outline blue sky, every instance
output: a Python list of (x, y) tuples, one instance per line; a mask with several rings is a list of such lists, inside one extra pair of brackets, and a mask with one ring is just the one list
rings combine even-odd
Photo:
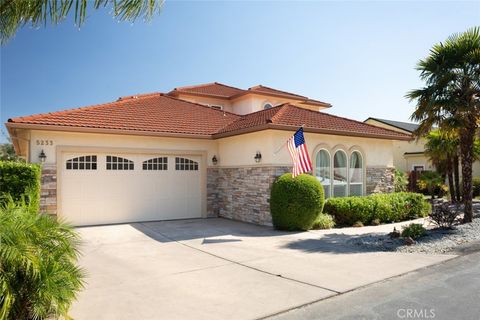
[(91, 11), (85, 25), (79, 30), (70, 19), (59, 25), (40, 28), (23, 27), (1, 50), (1, 123), (12, 117), (47, 112), (112, 101), (120, 96), (159, 91), (167, 91), (175, 87), (216, 81), (244, 88), (260, 84), (301, 94), (333, 104), (328, 112), (362, 121), (369, 116), (408, 121), (414, 106), (404, 98), (405, 92), (422, 85), (414, 68), (417, 61), (427, 55), (431, 46), (452, 34), (480, 24), (480, 1), (468, 2), (198, 2), (179, 2), (167, 1), (160, 15), (146, 23), (140, 20), (133, 23), (115, 21), (107, 10)]

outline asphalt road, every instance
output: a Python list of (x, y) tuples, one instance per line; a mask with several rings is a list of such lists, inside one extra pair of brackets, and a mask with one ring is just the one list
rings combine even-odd
[(456, 320), (480, 320), (480, 252), (475, 252), (429, 267), (401, 276), (390, 279), (359, 289), (314, 303), (307, 306), (274, 316), (270, 319), (283, 320), (300, 319), (304, 320), (313, 319), (383, 319), (415, 319)]

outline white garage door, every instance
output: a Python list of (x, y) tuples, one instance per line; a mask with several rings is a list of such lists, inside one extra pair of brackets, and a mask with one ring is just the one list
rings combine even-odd
[(199, 156), (185, 156), (109, 153), (63, 153), (62, 166), (60, 181), (60, 217), (77, 226), (86, 225), (188, 218), (201, 217), (202, 208), (201, 191), (201, 169)]

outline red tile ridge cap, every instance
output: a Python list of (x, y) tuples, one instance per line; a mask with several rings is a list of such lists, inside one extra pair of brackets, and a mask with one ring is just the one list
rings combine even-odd
[[(282, 94), (292, 96), (296, 96), (300, 98), (306, 99), (310, 99), (306, 96), (305, 96), (289, 92), (277, 89), (262, 85), (259, 85), (261, 84), (248, 88), (247, 92), (248, 91), (255, 91), (255, 89), (264, 88), (275, 91), (280, 92), (277, 94)], [(259, 91), (261, 91), (260, 89)]]
[(151, 96), (157, 96), (155, 95), (161, 96), (165, 94), (158, 92), (152, 92), (154, 93), (136, 94), (137, 95), (122, 96), (117, 99), (117, 101), (127, 100), (130, 99), (134, 99), (143, 98)]
[(242, 89), (228, 85), (218, 82), (209, 82), (211, 83), (206, 83), (202, 84), (185, 86), (177, 87), (176, 87), (171, 91), (178, 91), (184, 89), (189, 89), (203, 87), (211, 85), (218, 85), (234, 89), (237, 90), (244, 91), (246, 90)]
[(270, 123), (275, 123), (275, 120), (283, 115), (287, 110), (290, 105), (289, 103), (283, 103), (283, 104), (273, 107), (275, 108), (279, 108), (279, 109), (269, 120), (272, 122)]

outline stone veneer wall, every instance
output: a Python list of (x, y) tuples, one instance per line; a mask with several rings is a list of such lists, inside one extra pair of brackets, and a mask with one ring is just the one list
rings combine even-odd
[(57, 178), (56, 165), (43, 164), (42, 168), (41, 179), (40, 207), (40, 212), (49, 214), (53, 215), (57, 215)]
[(207, 211), (209, 217), (215, 216), (219, 216), (231, 219), (243, 221), (261, 225), (272, 225), (269, 200), (271, 186), (275, 178), (289, 171), (289, 167), (259, 167), (225, 168), (208, 168), (207, 173)]
[[(276, 177), (290, 171), (288, 167), (244, 167), (242, 168), (208, 168), (207, 173), (207, 212), (209, 217), (221, 217), (248, 222), (261, 225), (271, 225), (270, 206), (269, 202), (271, 186)], [(394, 191), (394, 168), (388, 167), (366, 167), (366, 190), (367, 194), (378, 193), (386, 193)]]
[(367, 194), (378, 193), (389, 193), (394, 191), (394, 167), (366, 167), (366, 190)]

